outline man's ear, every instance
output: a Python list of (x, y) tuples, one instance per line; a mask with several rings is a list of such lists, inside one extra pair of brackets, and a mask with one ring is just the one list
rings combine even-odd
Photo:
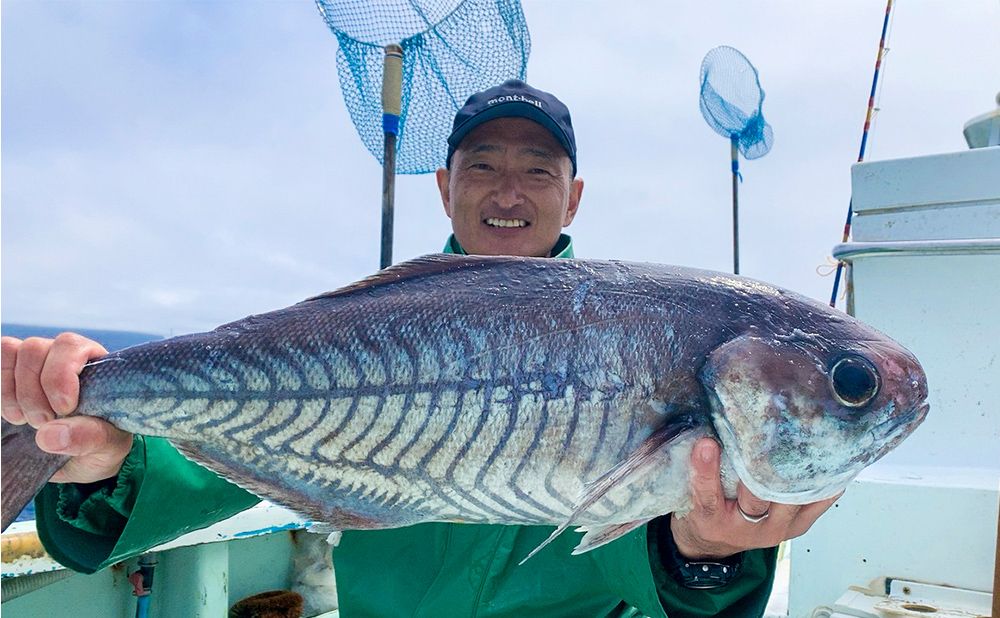
[(563, 223), (563, 227), (569, 226), (575, 217), (578, 210), (584, 186), (584, 182), (582, 178), (577, 178), (572, 179), (569, 196), (569, 202)]
[(440, 168), (436, 170), (436, 180), (444, 209), (448, 217), (452, 217), (450, 202), (450, 194), (449, 187), (450, 173), (448, 169), (444, 168)]

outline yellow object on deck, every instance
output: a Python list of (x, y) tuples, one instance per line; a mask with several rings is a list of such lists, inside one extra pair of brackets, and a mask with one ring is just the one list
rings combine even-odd
[(4, 564), (9, 564), (23, 557), (34, 558), (40, 558), (47, 555), (40, 541), (36, 532), (32, 531), (7, 533), (0, 536), (0, 555)]

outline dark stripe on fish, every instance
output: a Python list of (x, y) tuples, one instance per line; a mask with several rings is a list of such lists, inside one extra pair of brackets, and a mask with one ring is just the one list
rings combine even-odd
[(538, 425), (528, 449), (524, 452), (519, 463), (509, 481), (509, 486), (520, 499), (534, 506), (550, 517), (557, 518), (564, 515), (542, 504), (521, 489), (518, 483), (521, 473), (530, 460), (534, 452), (537, 448), (548, 425), (548, 412), (549, 400), (543, 398)]
[(561, 469), (563, 463), (568, 455), (573, 438), (576, 432), (577, 425), (579, 420), (582, 396), (578, 391), (574, 391), (574, 395), (572, 409), (572, 414), (569, 420), (566, 435), (556, 461), (555, 465), (552, 466), (546, 476), (544, 484), (549, 493), (564, 507), (569, 511), (573, 511), (573, 499), (563, 494), (554, 486), (553, 478), (557, 471)]
[[(484, 407), (481, 411), (475, 427), (469, 438), (463, 442), (454, 458), (451, 462), (444, 477), (455, 487), (460, 487), (454, 473), (457, 466), (466, 464), (467, 455), (469, 450), (478, 437), (489, 416), (490, 407), (488, 402), (492, 400), (492, 387), (488, 387), (481, 397)], [(496, 503), (507, 509), (509, 514), (517, 515), (525, 518), (530, 521), (538, 516), (525, 511), (482, 484), (478, 482), (474, 484), (478, 490)], [(505, 441), (511, 434), (505, 434), (501, 441)]]
[(594, 476), (596, 463), (601, 447), (604, 443), (607, 430), (607, 426), (609, 421), (609, 406), (602, 406), (602, 414), (601, 421), (599, 425), (599, 434), (593, 451), (582, 471), (582, 478), (585, 480)]
[[(350, 399), (351, 402), (347, 410), (334, 429), (329, 432), (323, 439), (311, 448), (311, 455), (317, 457), (321, 458), (329, 462), (334, 463), (337, 459), (332, 459), (324, 454), (324, 448), (337, 439), (344, 428), (353, 418), (362, 397), (360, 395)], [(343, 452), (342, 449), (336, 453), (336, 457), (340, 457)], [(304, 435), (309, 430), (305, 430), (299, 435)]]
[[(365, 460), (374, 465), (376, 456), (389, 445), (399, 433), (407, 418), (407, 411), (411, 410), (416, 392), (411, 389), (405, 396), (402, 405), (402, 411), (397, 421), (387, 435), (372, 448)], [(412, 346), (398, 346), (410, 367), (410, 384), (416, 384), (422, 382), (418, 372), (417, 351)], [(399, 379), (395, 375), (391, 377), (394, 383), (406, 382)], [(398, 456), (395, 461), (401, 461)]]
[[(441, 447), (452, 435), (464, 408), (465, 391), (458, 391), (453, 414), (446, 429), (429, 450), (423, 456), (417, 466), (418, 469), (426, 469), (429, 463), (439, 452)], [(484, 515), (492, 515), (502, 520), (507, 514), (485, 504), (459, 486), (452, 486), (454, 492), (468, 502), (474, 505), (482, 511)], [(436, 480), (432, 482), (433, 486), (437, 484)]]

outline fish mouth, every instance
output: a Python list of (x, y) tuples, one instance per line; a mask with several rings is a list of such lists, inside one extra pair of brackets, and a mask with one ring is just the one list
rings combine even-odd
[(902, 432), (908, 427), (916, 428), (926, 417), (929, 410), (929, 405), (926, 401), (911, 409), (909, 413), (888, 418), (872, 428), (872, 431), (881, 430), (887, 437)]
[(929, 411), (929, 403), (923, 402), (916, 410), (916, 415), (918, 422), (922, 422), (926, 417), (926, 416)]
[(789, 505), (806, 505), (836, 496), (844, 492), (852, 480), (860, 473), (860, 469), (845, 473), (833, 483), (817, 489), (800, 492), (777, 492), (768, 490), (762, 487), (758, 490), (754, 489), (746, 480), (741, 478), (745, 485), (755, 496), (770, 502)]
[(925, 402), (912, 409), (910, 413), (886, 420), (871, 429), (873, 434), (880, 432), (885, 436), (886, 448), (878, 455), (877, 459), (897, 446), (925, 420), (929, 410), (929, 404)]
[(530, 226), (531, 222), (525, 219), (517, 218), (487, 217), (482, 220), (482, 222), (489, 227), (498, 228), (522, 228)]

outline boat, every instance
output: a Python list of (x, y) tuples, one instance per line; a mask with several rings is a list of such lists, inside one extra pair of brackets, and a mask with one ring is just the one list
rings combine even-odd
[[(912, 348), (926, 367), (931, 388), (931, 415), (919, 431), (888, 457), (865, 471), (807, 534), (787, 544), (779, 564), (779, 574), (767, 612), (771, 618), (885, 618), (889, 616), (979, 616), (1000, 615), (994, 595), (999, 569), (997, 536), (1000, 487), (1000, 322), (994, 316), (1000, 295), (1000, 109), (972, 118), (964, 127), (970, 150), (855, 164), (851, 172), (855, 220), (852, 240), (832, 248), (833, 257), (849, 265), (849, 311)], [(221, 523), (189, 534), (93, 575), (73, 574), (50, 558), (41, 547), (32, 520), (16, 522), (0, 538), (2, 561), (2, 611), (5, 617), (69, 616), (73, 618), (130, 617), (144, 611), (152, 616), (219, 617), (239, 601), (272, 591), (296, 589), (295, 561), (315, 554), (317, 535), (303, 536), (308, 522), (278, 505), (262, 503)], [(324, 606), (309, 615), (332, 618), (339, 614), (327, 588)], [(144, 590), (136, 574), (154, 573), (152, 590)]]
[[(995, 315), (1000, 293), (1000, 145), (989, 145), (965, 151), (856, 164), (852, 169), (853, 205), (856, 214), (852, 241), (833, 247), (833, 255), (849, 265), (850, 305), (856, 316), (888, 333), (915, 351), (928, 372), (932, 413), (922, 428), (899, 448), (861, 474), (831, 510), (785, 552), (768, 615), (801, 618), (885, 617), (891, 615), (988, 616), (997, 538), (1000, 473), (1000, 359), (1000, 324)], [(31, 521), (15, 523), (2, 537), (3, 613), (9, 618), (71, 615), (75, 618), (136, 615), (132, 574), (155, 563), (152, 616), (220, 617), (238, 600), (272, 590), (293, 588), (294, 535), (308, 523), (284, 508), (263, 503), (228, 520), (155, 548), (151, 553), (92, 575), (72, 574), (43, 553)], [(88, 599), (68, 607), (65, 599)], [(339, 615), (333, 610), (317, 614), (327, 618)]]

